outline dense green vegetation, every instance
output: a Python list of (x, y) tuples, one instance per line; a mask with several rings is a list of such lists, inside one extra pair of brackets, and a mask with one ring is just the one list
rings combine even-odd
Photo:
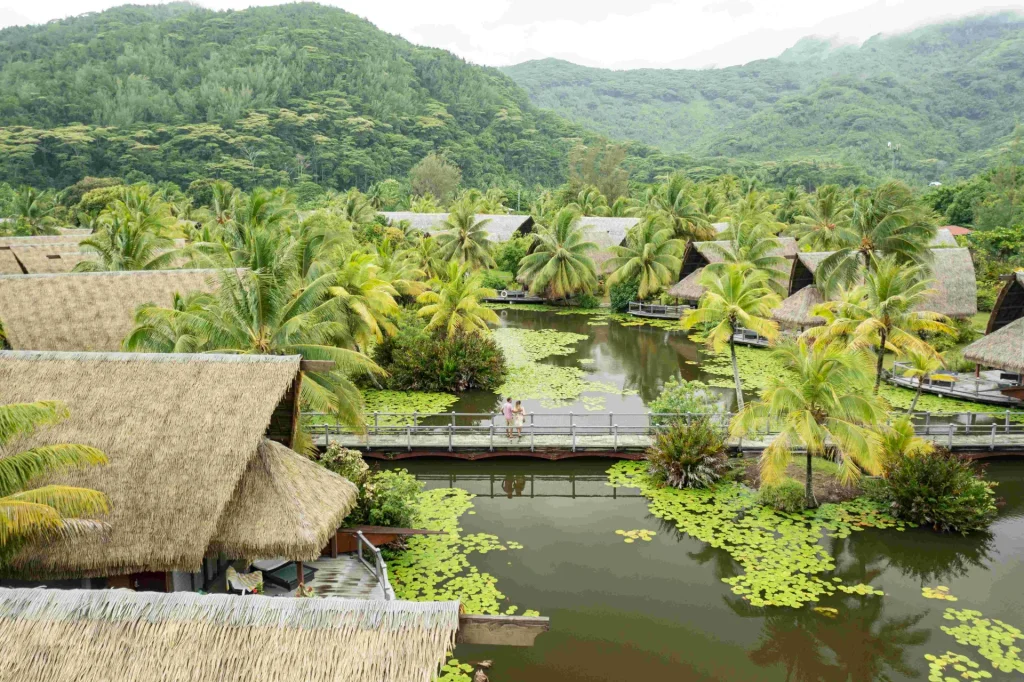
[(634, 139), (671, 153), (684, 152), (696, 158), (720, 157), (713, 167), (740, 169), (759, 162), (775, 180), (799, 182), (806, 174), (831, 175), (832, 180), (848, 183), (869, 175), (881, 178), (893, 169), (908, 179), (928, 181), (967, 176), (989, 165), (992, 152), (1010, 136), (1024, 100), (1020, 84), (1024, 71), (1024, 17), (1004, 14), (929, 26), (902, 35), (873, 37), (861, 46), (834, 46), (820, 39), (805, 38), (778, 57), (722, 69), (686, 70), (652, 69), (616, 71), (584, 67), (551, 58), (504, 68), (536, 103), (594, 131), (616, 139)]

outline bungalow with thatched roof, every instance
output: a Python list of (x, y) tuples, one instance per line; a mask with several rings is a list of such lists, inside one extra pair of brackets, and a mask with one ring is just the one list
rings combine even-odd
[(957, 247), (959, 246), (951, 230), (948, 228), (938, 228), (935, 235), (930, 244), (931, 248), (946, 247)]
[[(524, 236), (532, 231), (534, 223), (532, 216), (526, 215), (492, 214), (476, 214), (476, 221), (488, 221), (484, 227), (490, 241), (497, 243), (505, 242), (517, 236)], [(450, 213), (426, 213), (404, 212), (380, 212), (391, 224), (401, 221), (407, 221), (412, 228), (428, 235), (440, 233), (447, 229), (442, 225)]]
[[(977, 296), (975, 272), (972, 258), (968, 249), (940, 247), (931, 249), (933, 255), (932, 272), (934, 293), (918, 308), (944, 314), (955, 319), (966, 319), (977, 313)], [(812, 314), (814, 307), (824, 302), (824, 297), (815, 283), (815, 273), (822, 262), (830, 256), (832, 252), (814, 252), (810, 253), (799, 253), (794, 261), (790, 278), (789, 295), (773, 313), (774, 318), (784, 327), (799, 329), (817, 326), (824, 323), (824, 319)]]
[(1024, 374), (1024, 272), (1017, 272), (1009, 276), (998, 296), (989, 321), (985, 336), (965, 348), (964, 357), (983, 366), (992, 367), (1016, 374)]
[(586, 241), (593, 242), (598, 246), (598, 250), (590, 254), (599, 274), (606, 274), (606, 263), (615, 255), (612, 247), (625, 245), (627, 235), (630, 229), (639, 223), (641, 219), (634, 217), (607, 217), (585, 216), (579, 219), (584, 232)]
[(119, 351), (122, 340), (133, 330), (136, 308), (145, 303), (170, 306), (174, 292), (185, 294), (196, 291), (213, 292), (217, 285), (220, 270), (154, 270), (7, 276), (0, 276), (0, 319), (12, 349), (62, 351)]
[(298, 393), (301, 383), (301, 357), (198, 354), (80, 353), (0, 351), (0, 404), (58, 399), (67, 405), (71, 417), (57, 425), (39, 431), (21, 445), (28, 448), (62, 441), (96, 446), (108, 456), (108, 465), (64, 472), (53, 477), (54, 482), (101, 490), (111, 503), (107, 533), (27, 547), (11, 560), (11, 573), (32, 579), (103, 578), (116, 587), (154, 580), (167, 591), (199, 588), (210, 579), (204, 559), (222, 554), (233, 559), (287, 558), (296, 561), (315, 560), (355, 503), (357, 490), (351, 483), (291, 450), (298, 422)]
[[(730, 250), (732, 242), (727, 240), (719, 241), (689, 242), (684, 254), (679, 281), (666, 292), (673, 297), (696, 303), (703, 294), (704, 288), (699, 282), (705, 267), (710, 264), (723, 262), (724, 258), (720, 249)], [(780, 247), (775, 254), (791, 260), (797, 256), (797, 244), (795, 239), (788, 237), (779, 237)], [(781, 278), (779, 283), (785, 288), (788, 283), (788, 272), (786, 277)]]
[(138, 593), (125, 590), (72, 590), (0, 589), (0, 678), (25, 682), (78, 682), (83, 679), (110, 682), (148, 682), (152, 680), (202, 680), (212, 682), (274, 681), (279, 682), (425, 682), (434, 679), (456, 641), (459, 619), (459, 602), (358, 601), (337, 598), (303, 599), (252, 596)]
[(78, 242), (61, 242), (57, 243), (33, 244), (16, 245), (9, 247), (11, 253), (17, 261), (21, 270), (21, 274), (42, 274), (71, 272), (78, 263), (87, 260), (96, 260), (98, 256), (93, 252), (83, 251), (80, 247)]
[(23, 253), (26, 247), (50, 247), (53, 253), (66, 253), (78, 250), (78, 243), (89, 236), (90, 232), (86, 230), (68, 230), (56, 235), (22, 236), (0, 237), (0, 275), (18, 275), (32, 272), (19, 259), (17, 253)]

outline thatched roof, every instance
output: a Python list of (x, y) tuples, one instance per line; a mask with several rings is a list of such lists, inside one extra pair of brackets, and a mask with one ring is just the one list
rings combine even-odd
[(936, 233), (930, 244), (931, 248), (942, 247), (955, 247), (959, 246), (952, 232), (947, 228), (939, 228)]
[(700, 299), (705, 288), (700, 284), (700, 278), (703, 272), (703, 267), (699, 267), (667, 290), (668, 295), (678, 298), (695, 301)]
[(160, 270), (8, 276), (0, 276), (0, 316), (11, 347), (17, 349), (67, 351), (120, 351), (122, 341), (133, 328), (135, 311), (141, 304), (150, 303), (169, 306), (174, 292), (213, 291), (216, 287), (219, 270)]
[(90, 252), (82, 251), (77, 242), (62, 242), (60, 243), (34, 244), (19, 245), (10, 247), (11, 251), (19, 262), (24, 273), (31, 274), (64, 273), (71, 272), (77, 263), (87, 260), (96, 260), (97, 254)]
[(784, 300), (773, 312), (773, 317), (784, 326), (801, 328), (822, 325), (825, 320), (810, 313), (815, 307), (825, 300), (816, 286), (810, 285), (802, 288)]
[[(488, 233), (488, 239), (493, 242), (506, 242), (514, 236), (527, 234), (532, 230), (533, 218), (528, 215), (484, 214), (476, 214), (477, 221), (488, 220), (483, 229)], [(442, 224), (448, 217), (450, 213), (381, 212), (381, 214), (390, 222), (394, 223), (403, 220), (409, 222), (412, 228), (428, 234), (433, 234), (446, 231)]]
[(934, 282), (931, 287), (937, 291), (919, 309), (942, 313), (953, 318), (969, 318), (977, 313), (977, 300), (976, 277), (972, 258), (968, 249), (964, 248), (932, 248), (933, 260), (931, 265)]
[(1024, 317), (1018, 319), (989, 334), (969, 345), (964, 350), (964, 358), (982, 365), (1019, 373), (1024, 373)]
[[(696, 301), (703, 295), (704, 288), (699, 282), (704, 266), (725, 261), (721, 250), (730, 251), (732, 242), (727, 239), (714, 241), (692, 242), (688, 243), (682, 260), (681, 279), (666, 292), (672, 297)], [(775, 255), (791, 258), (797, 256), (797, 244), (795, 239), (787, 237), (779, 237), (780, 246)], [(777, 280), (783, 288), (787, 287), (790, 274), (788, 266), (783, 266)]]
[(72, 230), (67, 232), (62, 231), (60, 234), (54, 235), (18, 236), (0, 236), (0, 247), (7, 246), (17, 246), (61, 243), (63, 244), (80, 242), (90, 236), (91, 232), (87, 230)]
[(998, 295), (992, 311), (986, 331), (990, 334), (1023, 317), (1024, 317), (1024, 271), (1018, 271), (1006, 277), (1006, 281)]
[(601, 251), (607, 251), (613, 246), (623, 246), (629, 230), (640, 222), (640, 218), (632, 217), (605, 217), (585, 216), (580, 219), (579, 223), (583, 228), (587, 240), (596, 243)]
[[(110, 464), (59, 474), (54, 481), (101, 490), (110, 498), (109, 534), (25, 549), (13, 562), (18, 574), (40, 578), (112, 576), (144, 571), (197, 571), (212, 545), (253, 552), (249, 559), (283, 555), (297, 560), (317, 557), (337, 519), (346, 515), (356, 499), (353, 485), (330, 472), (313, 471), (294, 460), (300, 455), (264, 442), (264, 434), (279, 403), (292, 391), (300, 369), (300, 357), (201, 354), (67, 353), (0, 351), (0, 404), (44, 400), (63, 400), (72, 416), (54, 427), (41, 430), (21, 445), (25, 447), (54, 443), (83, 443), (106, 452)], [(281, 515), (271, 524), (256, 510), (264, 503)], [(252, 514), (244, 519), (226, 519), (225, 514)]]
[(338, 598), (303, 599), (282, 597), (148, 593), (117, 590), (0, 589), (0, 678), (25, 682), (79, 682), (86, 679), (107, 682), (193, 681), (236, 682), (259, 680), (282, 682), (431, 682), (454, 644), (459, 625), (459, 603), (351, 600)]

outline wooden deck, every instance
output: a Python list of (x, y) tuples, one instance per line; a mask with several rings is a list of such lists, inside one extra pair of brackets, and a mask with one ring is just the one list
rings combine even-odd
[(541, 297), (534, 296), (530, 296), (527, 292), (517, 291), (502, 290), (497, 297), (483, 299), (485, 303), (512, 304), (543, 304), (547, 301)]
[[(1015, 407), (1024, 405), (1020, 399), (1006, 395), (1001, 391), (1016, 387), (1019, 382), (1009, 381), (1001, 378), (1001, 373), (997, 370), (989, 370), (981, 373), (977, 377), (973, 374), (949, 374), (953, 381), (936, 380), (930, 377), (926, 378), (921, 392), (983, 404), (1008, 407)], [(896, 363), (894, 370), (886, 379), (891, 384), (916, 391), (918, 387), (918, 380), (900, 376), (901, 363)]]
[(638, 302), (629, 302), (628, 314), (636, 317), (652, 319), (672, 319), (677, 320), (692, 309), (692, 306), (682, 305), (667, 305), (649, 304)]

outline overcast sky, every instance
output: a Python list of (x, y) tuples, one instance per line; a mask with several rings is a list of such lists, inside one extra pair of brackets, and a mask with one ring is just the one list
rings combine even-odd
[[(556, 57), (587, 65), (612, 68), (727, 66), (775, 56), (802, 37), (813, 35), (857, 43), (875, 34), (901, 32), (917, 26), (966, 15), (1009, 9), (1024, 11), (1024, 0), (989, 1), (983, 0), (475, 0), (324, 0), (324, 4), (335, 5), (365, 17), (382, 29), (419, 44), (445, 48), (473, 62), (498, 67), (537, 58)], [(125, 3), (108, 0), (36, 0), (29, 2), (0, 1), (0, 26), (37, 23)], [(255, 5), (280, 4), (272, 0), (202, 0), (197, 4), (214, 9), (240, 9)]]

